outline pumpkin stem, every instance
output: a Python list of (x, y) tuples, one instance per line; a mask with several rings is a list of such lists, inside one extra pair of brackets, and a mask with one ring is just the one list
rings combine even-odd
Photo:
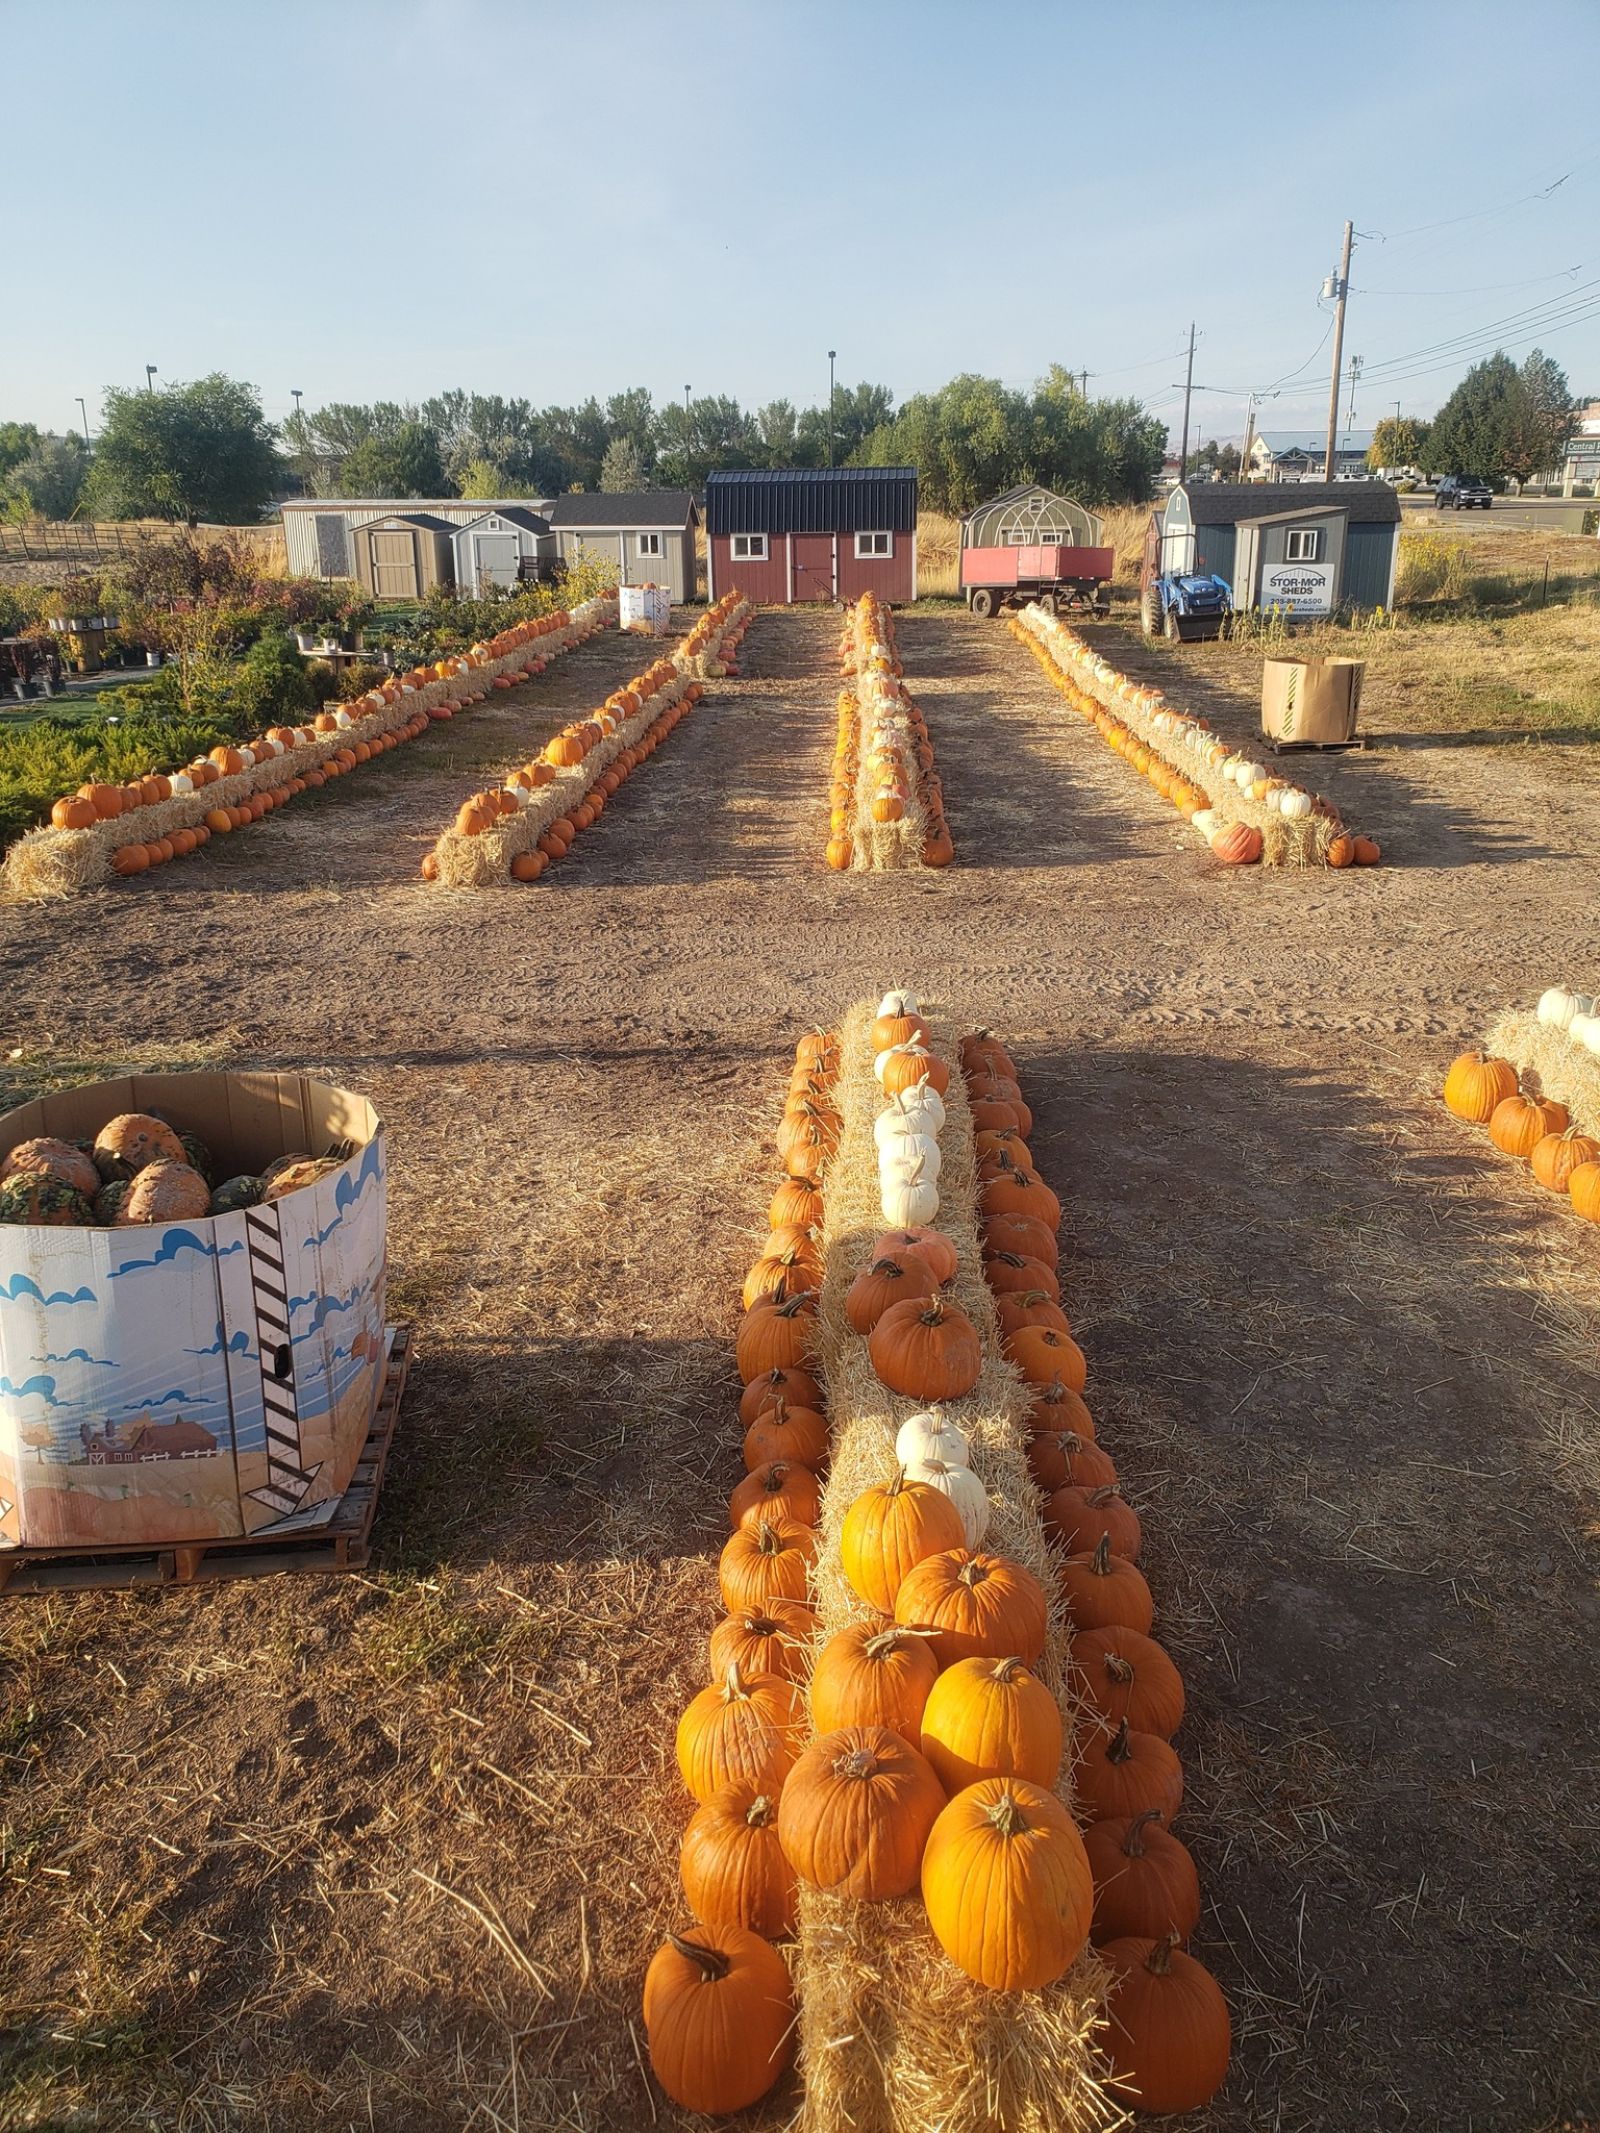
[(773, 1521), (763, 1518), (756, 1524), (758, 1552), (763, 1555), (770, 1555), (783, 1552), (784, 1542), (778, 1527)]
[(1105, 1671), (1110, 1679), (1121, 1684), (1132, 1682), (1135, 1678), (1135, 1667), (1123, 1654), (1110, 1652), (1105, 1655)]
[(867, 1271), (871, 1274), (886, 1279), (896, 1279), (905, 1278), (905, 1269), (900, 1261), (887, 1256), (874, 1262)]
[(1131, 1760), (1133, 1753), (1129, 1736), (1128, 1720), (1124, 1718), (1120, 1723), (1116, 1733), (1106, 1749), (1107, 1761), (1118, 1764)]
[(957, 1580), (970, 1589), (984, 1581), (990, 1576), (991, 1572), (985, 1559), (978, 1556), (971, 1556), (961, 1567), (957, 1574)]
[(1121, 1495), (1120, 1487), (1116, 1484), (1106, 1484), (1090, 1492), (1087, 1500), (1089, 1504), (1098, 1507), (1112, 1500), (1120, 1499)]
[(1008, 1684), (1019, 1675), (1026, 1672), (1025, 1665), (1018, 1656), (1007, 1656), (997, 1661), (993, 1670), (992, 1679), (998, 1683)]
[(669, 1943), (681, 1956), (697, 1965), (702, 1973), (701, 1982), (706, 1983), (718, 1982), (728, 1976), (731, 1966), (729, 1958), (720, 1951), (700, 1943), (694, 1942), (674, 1934), (668, 1934)]
[(1121, 1848), (1125, 1856), (1136, 1858), (1144, 1856), (1146, 1849), (1142, 1841), (1142, 1830), (1147, 1823), (1163, 1821), (1162, 1810), (1153, 1808), (1145, 1810), (1131, 1819), (1129, 1828)]
[(732, 1661), (728, 1667), (724, 1679), (722, 1697), (724, 1704), (730, 1704), (736, 1701), (748, 1700), (748, 1693), (737, 1661)]
[(1170, 1933), (1154, 1944), (1145, 1964), (1146, 1969), (1157, 1976), (1169, 1975), (1171, 1968), (1171, 1954), (1178, 1944), (1179, 1936), (1175, 1933)]
[(767, 1795), (761, 1794), (754, 1799), (746, 1811), (745, 1819), (747, 1826), (754, 1828), (763, 1828), (769, 1825), (773, 1817), (773, 1803)]
[(877, 1757), (868, 1749), (855, 1749), (836, 1759), (833, 1766), (836, 1775), (856, 1780), (863, 1781), (874, 1775), (879, 1767)]
[(1016, 1798), (1008, 1790), (988, 1811), (988, 1818), (992, 1825), (1001, 1836), (1011, 1838), (1027, 1831), (1030, 1826)]
[(992, 1264), (996, 1262), (1017, 1269), (1022, 1268), (1026, 1263), (1025, 1259), (1020, 1255), (1007, 1251), (1000, 1251), (989, 1255)]
[(1092, 1553), (1088, 1568), (1094, 1574), (1102, 1577), (1112, 1575), (1110, 1536), (1107, 1531), (1101, 1537)]

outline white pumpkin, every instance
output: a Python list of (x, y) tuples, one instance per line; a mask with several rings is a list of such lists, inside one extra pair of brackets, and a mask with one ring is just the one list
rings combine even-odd
[(920, 1082), (890, 1098), (884, 1110), (874, 1122), (874, 1138), (880, 1148), (892, 1140), (910, 1134), (936, 1138), (943, 1128), (946, 1116), (943, 1100), (930, 1084)]
[(895, 1018), (918, 1015), (920, 1011), (917, 996), (909, 990), (890, 990), (881, 999), (877, 1012), (879, 1018)]
[(1207, 842), (1218, 828), (1222, 827), (1222, 818), (1212, 809), (1198, 809), (1190, 819), (1192, 826)]
[(971, 1463), (967, 1436), (938, 1406), (914, 1414), (901, 1424), (896, 1436), (895, 1455), (900, 1465), (908, 1466), (937, 1460), (949, 1466), (965, 1466)]
[(172, 797), (177, 797), (192, 794), (196, 789), (192, 778), (185, 773), (180, 772), (173, 775), (169, 780)]
[(1567, 1034), (1570, 1042), (1579, 1046), (1593, 1054), (1600, 1055), (1600, 1017), (1590, 1013), (1579, 1012), (1574, 1014), (1568, 1026)]
[(1281, 815), (1290, 820), (1308, 818), (1312, 810), (1311, 796), (1300, 788), (1290, 788), (1278, 794), (1278, 804)]
[(892, 1179), (880, 1177), (880, 1208), (886, 1222), (892, 1228), (911, 1228), (932, 1224), (940, 1205), (937, 1184), (919, 1172), (916, 1176), (902, 1175)]
[(981, 1481), (968, 1465), (954, 1465), (938, 1459), (919, 1462), (906, 1468), (907, 1478), (934, 1487), (949, 1499), (961, 1518), (965, 1547), (972, 1550), (980, 1545), (988, 1528), (991, 1514), (990, 1498)]
[(1540, 1022), (1557, 1029), (1570, 1033), (1575, 1018), (1592, 1014), (1594, 1003), (1590, 996), (1572, 992), (1560, 987), (1549, 988), (1542, 996), (1538, 1004), (1537, 1015)]
[(894, 1138), (879, 1149), (880, 1181), (886, 1185), (903, 1177), (914, 1179), (923, 1177), (932, 1182), (937, 1180), (942, 1166), (942, 1156), (937, 1141), (929, 1136), (914, 1134)]

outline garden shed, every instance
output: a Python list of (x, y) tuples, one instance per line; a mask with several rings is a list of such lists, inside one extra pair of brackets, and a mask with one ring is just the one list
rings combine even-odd
[(663, 489), (639, 492), (571, 492), (554, 500), (547, 512), (560, 560), (568, 564), (590, 556), (618, 566), (620, 584), (653, 584), (667, 587), (675, 604), (694, 597), (697, 587), (694, 531), (698, 517), (689, 491)]
[(1386, 482), (1299, 483), (1293, 487), (1193, 482), (1174, 487), (1158, 517), (1161, 571), (1168, 574), (1213, 573), (1228, 581), (1236, 609), (1278, 608), (1292, 615), (1327, 615), (1342, 608), (1392, 606), (1401, 517), (1398, 495)]
[(328, 578), (355, 576), (354, 537), (358, 529), (379, 519), (423, 513), (445, 522), (452, 530), (480, 520), (487, 512), (525, 511), (537, 516), (548, 516), (548, 502), (533, 498), (469, 499), (461, 498), (389, 498), (295, 498), (280, 505), (288, 569), (292, 575)]
[(1011, 546), (1096, 547), (1101, 541), (1101, 522), (1098, 516), (1073, 500), (1055, 493), (1037, 483), (1015, 487), (977, 507), (961, 523), (961, 547), (968, 548)]
[(451, 534), (455, 583), (466, 593), (475, 594), (487, 584), (512, 587), (522, 578), (537, 575), (537, 562), (554, 560), (555, 540), (548, 519), (520, 505), (499, 504), (490, 507)]
[(916, 599), (917, 471), (911, 467), (713, 472), (708, 476), (706, 492), (708, 598), (737, 587), (756, 602), (775, 604), (848, 601), (870, 591), (888, 603)]
[(437, 585), (454, 583), (452, 536), (455, 529), (446, 521), (427, 512), (393, 513), (360, 525), (351, 532), (353, 571), (360, 583), (378, 599), (419, 599)]

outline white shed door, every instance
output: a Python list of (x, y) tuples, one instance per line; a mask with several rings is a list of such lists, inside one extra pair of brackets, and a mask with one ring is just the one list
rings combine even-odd
[(518, 537), (514, 534), (483, 533), (475, 536), (476, 580), (479, 585), (489, 581), (499, 585), (511, 585), (517, 581), (520, 549)]

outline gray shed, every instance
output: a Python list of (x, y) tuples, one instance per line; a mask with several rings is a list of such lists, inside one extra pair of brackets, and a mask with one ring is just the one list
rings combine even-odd
[(1048, 545), (1090, 547), (1100, 544), (1102, 524), (1098, 516), (1073, 500), (1037, 484), (1025, 484), (999, 495), (976, 508), (961, 524), (961, 547), (966, 548)]
[(641, 492), (568, 493), (554, 500), (547, 514), (563, 563), (593, 555), (617, 566), (620, 584), (655, 584), (667, 587), (675, 604), (694, 597), (697, 586), (694, 532), (698, 517), (690, 492), (665, 489)]
[(522, 567), (527, 560), (554, 559), (555, 540), (548, 521), (533, 511), (514, 505), (493, 505), (451, 533), (455, 582), (467, 595), (477, 594), (485, 585), (512, 586), (531, 573)]
[(1392, 606), (1401, 517), (1398, 495), (1386, 482), (1343, 482), (1287, 485), (1189, 483), (1173, 489), (1161, 513), (1161, 570), (1170, 573), (1215, 573), (1231, 585), (1235, 609), (1279, 607), (1295, 615), (1316, 616), (1344, 608)]
[(356, 578), (378, 599), (419, 599), (436, 585), (454, 583), (451, 537), (455, 529), (447, 522), (424, 512), (390, 514), (351, 529), (350, 544)]

